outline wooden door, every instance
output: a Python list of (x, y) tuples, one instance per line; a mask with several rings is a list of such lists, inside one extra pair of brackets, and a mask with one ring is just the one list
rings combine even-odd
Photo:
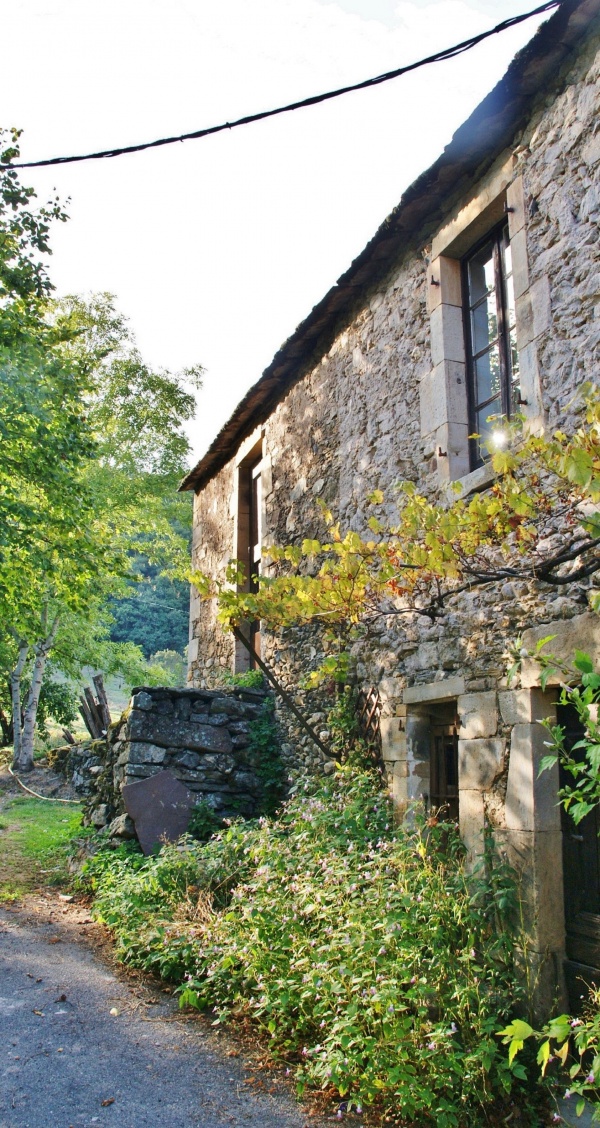
[[(571, 1008), (576, 1012), (581, 1008), (582, 998), (586, 993), (585, 985), (594, 982), (600, 986), (600, 818), (597, 808), (577, 825), (561, 807), (563, 847), (566, 947), (565, 973)], [(570, 748), (583, 736), (583, 729), (573, 706), (559, 706), (557, 708), (557, 721), (565, 729), (565, 744)], [(560, 769), (560, 785), (573, 784), (573, 776)]]

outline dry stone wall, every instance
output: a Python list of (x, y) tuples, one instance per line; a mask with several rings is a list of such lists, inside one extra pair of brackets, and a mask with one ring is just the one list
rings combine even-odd
[(113, 829), (118, 833), (124, 828), (122, 787), (167, 769), (201, 800), (205, 800), (219, 818), (256, 815), (260, 811), (262, 791), (258, 757), (251, 747), (252, 723), (261, 716), (268, 695), (262, 692), (238, 687), (229, 692), (143, 687), (134, 691), (129, 708), (110, 730), (106, 740), (91, 742), (79, 747), (62, 750), (55, 763), (86, 798), (87, 820), (99, 828), (117, 822)]

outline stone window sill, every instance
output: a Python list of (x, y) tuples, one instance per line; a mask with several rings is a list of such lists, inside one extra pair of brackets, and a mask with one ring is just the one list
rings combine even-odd
[(496, 478), (496, 474), (491, 464), (487, 463), (455, 481), (452, 486), (460, 485), (462, 493), (458, 495), (454, 492), (454, 488), (449, 487), (449, 493), (454, 500), (457, 496), (464, 498), (473, 493), (486, 488), (493, 483)]

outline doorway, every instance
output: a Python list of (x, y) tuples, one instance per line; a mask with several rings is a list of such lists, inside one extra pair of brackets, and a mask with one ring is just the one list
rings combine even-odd
[[(600, 986), (600, 813), (596, 807), (577, 826), (561, 807), (564, 879), (566, 946), (565, 976), (572, 1013), (580, 1011), (589, 986), (593, 983)], [(557, 721), (564, 729), (566, 746), (570, 751), (585, 732), (573, 705), (557, 705)], [(559, 782), (561, 787), (573, 782), (572, 776), (560, 767)], [(581, 750), (574, 749), (575, 755)]]

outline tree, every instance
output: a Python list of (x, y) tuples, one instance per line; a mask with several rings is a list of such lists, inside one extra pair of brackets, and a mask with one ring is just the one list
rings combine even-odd
[[(457, 498), (450, 503), (430, 500), (418, 494), (412, 482), (400, 485), (399, 521), (391, 527), (380, 515), (384, 496), (376, 489), (369, 497), (373, 512), (366, 537), (355, 530), (341, 531), (328, 509), (321, 507), (329, 532), (323, 542), (308, 538), (299, 545), (267, 547), (265, 554), (277, 568), (276, 574), (261, 574), (256, 593), (238, 590), (245, 578), (242, 564), (233, 561), (222, 578), (196, 572), (192, 578), (203, 600), (217, 599), (218, 619), (225, 629), (239, 631), (244, 623), (259, 619), (269, 628), (320, 623), (341, 645), (342, 652), (353, 633), (379, 618), (426, 616), (433, 622), (444, 614), (448, 599), (479, 586), (511, 580), (535, 579), (559, 587), (584, 581), (600, 568), (600, 397), (589, 387), (584, 392), (581, 427), (570, 437), (559, 431), (548, 437), (523, 434), (519, 425), (506, 428), (507, 447), (491, 456), (496, 478), (491, 488), (468, 499)], [(325, 659), (321, 673), (332, 674), (344, 654)], [(598, 595), (592, 605), (598, 609)]]
[[(186, 523), (186, 500), (174, 496), (174, 483), (184, 471), (188, 444), (180, 426), (193, 414), (194, 398), (185, 383), (199, 384), (199, 368), (177, 375), (154, 371), (145, 365), (123, 318), (110, 295), (52, 303), (49, 297), (51, 286), (42, 256), (49, 252), (48, 233), (51, 221), (66, 218), (56, 201), (36, 212), (29, 205), (34, 191), (20, 187), (14, 169), (0, 171), (0, 506), (0, 651), (11, 685), (15, 764), (22, 771), (33, 767), (33, 737), (41, 692), (50, 656), (60, 669), (72, 673), (100, 649), (107, 650), (110, 621), (108, 599), (126, 593), (133, 554), (142, 544), (148, 558), (164, 567), (182, 568), (188, 543), (175, 526), (175, 517)], [(18, 156), (16, 133), (1, 157), (5, 162)], [(112, 660), (132, 659), (132, 648), (115, 646)]]

